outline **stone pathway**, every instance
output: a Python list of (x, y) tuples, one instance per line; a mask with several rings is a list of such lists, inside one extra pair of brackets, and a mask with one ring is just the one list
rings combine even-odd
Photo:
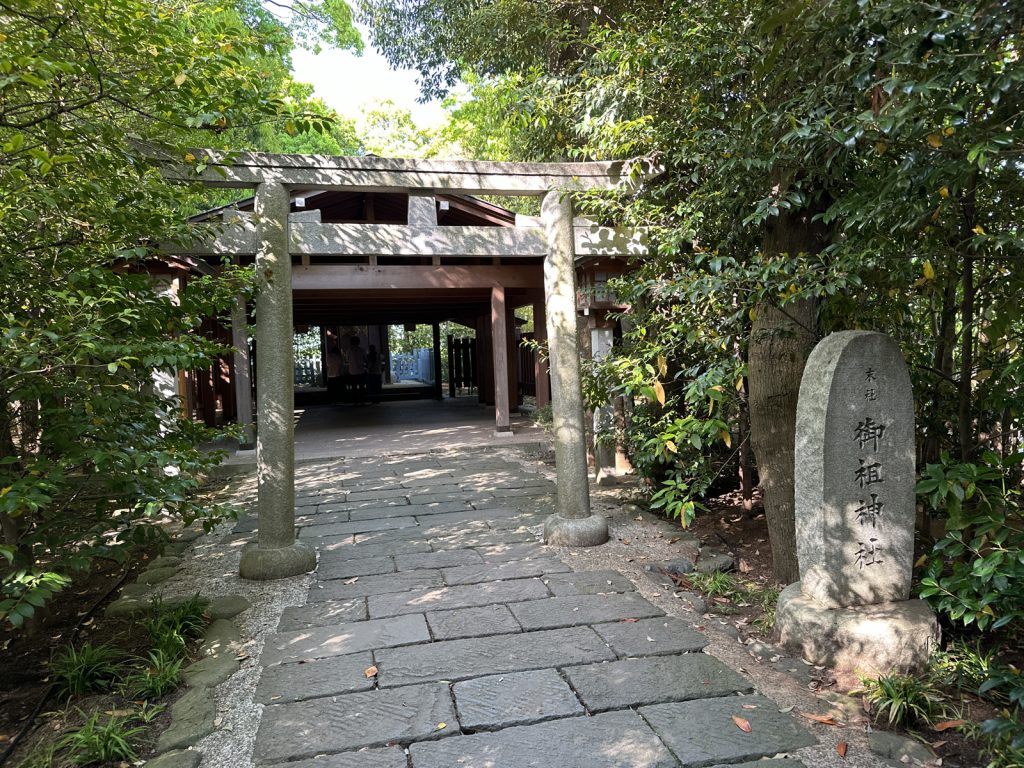
[[(253, 755), (256, 765), (296, 768), (597, 768), (649, 768), (730, 765), (799, 768), (802, 764), (783, 755), (815, 742), (807, 731), (771, 701), (755, 693), (749, 680), (702, 651), (705, 635), (637, 595), (630, 581), (614, 571), (574, 572), (538, 540), (539, 527), (551, 509), (554, 489), (550, 482), (484, 451), (457, 456), (339, 460), (299, 474), (296, 517), (300, 537), (319, 550), (318, 570), (305, 605), (285, 609), (277, 632), (266, 637), (256, 698), (265, 705)], [(255, 519), (241, 520), (235, 530), (252, 531)]]

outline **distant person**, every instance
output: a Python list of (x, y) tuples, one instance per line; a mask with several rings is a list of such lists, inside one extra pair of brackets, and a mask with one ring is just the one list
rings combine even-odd
[(333, 341), (328, 345), (326, 357), (326, 384), (329, 403), (336, 404), (341, 400), (345, 388), (344, 366), (345, 362), (337, 342)]
[(366, 359), (357, 336), (351, 336), (350, 347), (348, 351), (347, 372), (347, 379), (350, 401), (357, 405), (365, 403), (366, 383)]
[(368, 348), (366, 359), (367, 371), (366, 375), (367, 389), (367, 394), (370, 402), (375, 404), (380, 402), (380, 396), (382, 388), (382, 373), (381, 358), (375, 346), (371, 344)]

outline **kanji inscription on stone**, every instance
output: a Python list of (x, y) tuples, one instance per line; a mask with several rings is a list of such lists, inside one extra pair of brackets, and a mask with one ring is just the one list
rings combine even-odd
[(913, 552), (915, 454), (912, 393), (904, 361), (896, 343), (883, 333), (847, 331), (830, 335), (816, 346), (807, 362), (799, 396), (796, 437), (795, 504), (799, 564), (802, 592), (830, 609), (908, 599)]

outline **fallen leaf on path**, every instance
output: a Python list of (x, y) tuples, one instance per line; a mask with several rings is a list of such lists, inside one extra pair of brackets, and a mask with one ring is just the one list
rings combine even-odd
[(623, 618), (620, 623), (634, 623), (638, 622), (638, 618)]
[(757, 705), (747, 704), (743, 704), (742, 707), (749, 710), (757, 709), (760, 707)]
[(363, 671), (366, 678), (370, 678), (376, 676), (378, 673), (378, 669), (376, 665), (372, 665)]
[(672, 537), (668, 542), (670, 545), (678, 542), (681, 539), (678, 537)]
[(746, 560), (741, 558), (738, 564), (738, 568), (741, 573), (749, 573), (753, 568), (748, 564)]
[(350, 585), (356, 583), (359, 579), (358, 575), (357, 576), (350, 579), (344, 581), (343, 584), (348, 585)]
[(833, 726), (837, 725), (832, 714), (822, 715), (818, 715), (806, 712), (798, 711), (799, 715), (805, 718), (819, 723)]
[(941, 740), (930, 743), (931, 749), (938, 749), (945, 745), (948, 742), (945, 740)]
[(752, 733), (752, 728), (749, 722), (745, 719), (736, 715), (732, 715), (732, 719), (738, 728), (742, 731), (746, 733)]
[(447, 724), (444, 722), (440, 722), (437, 726), (437, 730), (441, 730), (446, 728)]
[(836, 745), (836, 750), (840, 757), (845, 759), (847, 752), (848, 746), (846, 741), (841, 741)]
[(941, 732), (964, 725), (967, 721), (963, 719), (945, 721), (938, 723), (933, 727), (936, 732)]

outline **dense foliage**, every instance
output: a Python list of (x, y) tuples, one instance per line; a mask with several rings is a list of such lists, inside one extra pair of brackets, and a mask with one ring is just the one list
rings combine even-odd
[[(189, 237), (182, 213), (194, 206), (193, 191), (165, 183), (142, 147), (154, 143), (184, 159), (199, 162), (184, 146), (220, 143), (226, 135), (258, 135), (259, 127), (274, 124), (282, 134), (298, 134), (323, 123), (288, 86), (290, 31), (256, 3), (212, 4), (191, 1), (3, 0), (0, 4), (0, 346), (0, 553), (6, 561), (0, 596), (0, 616), (18, 626), (95, 556), (116, 557), (126, 542), (153, 535), (144, 522), (171, 511), (187, 521), (215, 519), (221, 510), (196, 505), (191, 498), (198, 472), (215, 460), (197, 448), (207, 434), (181, 415), (178, 404), (155, 391), (153, 377), (206, 364), (219, 350), (196, 331), (201, 317), (218, 315), (249, 282), (226, 267), (216, 279), (196, 279), (178, 302), (145, 272), (179, 274), (157, 258), (156, 245)], [(328, 5), (294, 23), (311, 33), (337, 9)]]
[(1022, 629), (1021, 444), (1024, 248), (1018, 213), (1024, 196), (1024, 64), (1020, 63), (1024, 6), (1005, 0), (924, 4), (901, 0), (820, 0), (787, 4), (749, 0), (615, 4), (552, 3), (520, 25), (507, 23), (525, 6), (516, 0), (445, 0), (446, 15), (431, 15), (434, 2), (362, 0), (362, 11), (375, 26), (375, 42), (397, 62), (419, 66), (425, 92), (442, 92), (460, 70), (471, 72), (483, 124), (504, 126), (506, 156), (605, 158), (656, 156), (666, 172), (630, 198), (582, 201), (594, 218), (649, 227), (655, 252), (615, 286), (630, 308), (624, 343), (593, 373), (593, 402), (621, 393), (637, 403), (623, 436), (657, 506), (688, 520), (711, 484), (754, 444), (779, 580), (795, 580), (792, 509), (792, 418), (803, 360), (815, 341), (834, 329), (869, 328), (894, 335), (908, 359), (916, 397), (921, 537), (938, 539), (923, 561), (922, 592), (949, 621), (996, 629), (1019, 641)]

